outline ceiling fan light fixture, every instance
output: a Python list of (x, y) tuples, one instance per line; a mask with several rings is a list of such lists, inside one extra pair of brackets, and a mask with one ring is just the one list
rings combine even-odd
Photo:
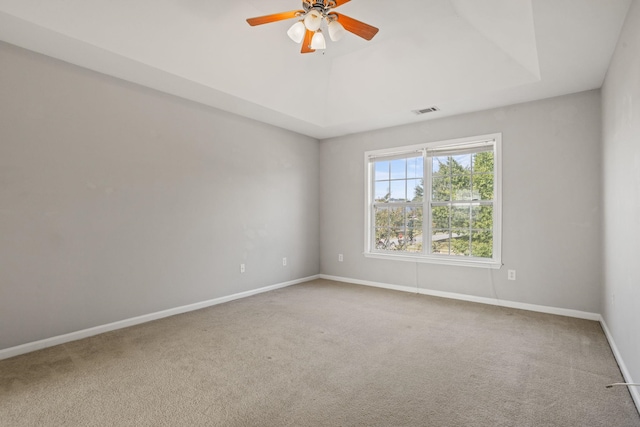
[(351, 1), (349, 0), (302, 0), (302, 10), (295, 10), (250, 18), (246, 20), (251, 27), (291, 19), (297, 21), (287, 30), (287, 34), (293, 41), (302, 45), (299, 53), (304, 54), (326, 49), (326, 40), (320, 29), (325, 26), (332, 41), (336, 42), (342, 39), (345, 33), (348, 32), (369, 41), (378, 33), (379, 29), (343, 14), (335, 13), (333, 9)]
[(310, 10), (307, 14), (304, 19), (304, 24), (307, 29), (314, 32), (320, 29), (323, 20), (322, 16), (319, 12), (315, 10)]
[(301, 43), (304, 37), (306, 30), (306, 28), (303, 21), (298, 21), (290, 27), (287, 33), (290, 39), (296, 43)]
[(332, 21), (328, 23), (328, 28), (330, 39), (335, 42), (340, 40), (345, 35), (346, 31), (342, 25), (336, 20)]
[(326, 42), (321, 30), (319, 30), (313, 35), (311, 43), (311, 49), (317, 50), (321, 50), (326, 49)]

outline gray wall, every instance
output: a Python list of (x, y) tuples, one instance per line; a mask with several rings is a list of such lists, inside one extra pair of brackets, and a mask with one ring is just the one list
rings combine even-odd
[(636, 382), (640, 381), (640, 253), (638, 246), (640, 242), (640, 1), (635, 0), (631, 7), (602, 90), (603, 106), (603, 169), (604, 183), (603, 187), (605, 260), (604, 269), (603, 315), (623, 359), (632, 377)]
[[(503, 108), (321, 141), (321, 272), (327, 275), (485, 297), (599, 313), (601, 288), (600, 177), (600, 91), (592, 91)], [(369, 150), (492, 133), (503, 133), (503, 268), (499, 270), (369, 259), (364, 257), (364, 152)], [(517, 269), (517, 281), (507, 281), (507, 269)], [(338, 253), (344, 253), (344, 262), (338, 262)]]
[[(0, 44), (0, 349), (170, 308), (319, 274), (319, 142), (313, 139), (136, 86), (5, 44)], [(246, 263), (246, 274), (239, 274), (239, 263)], [(284, 256), (288, 258), (288, 267), (281, 266)]]

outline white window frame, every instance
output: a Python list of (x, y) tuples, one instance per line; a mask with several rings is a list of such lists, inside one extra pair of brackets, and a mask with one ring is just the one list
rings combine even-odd
[[(498, 269), (502, 266), (501, 257), (502, 231), (502, 133), (491, 134), (398, 147), (386, 149), (367, 151), (364, 156), (365, 168), (365, 229), (364, 256), (370, 258), (474, 267)], [(431, 211), (430, 207), (431, 185), (428, 181), (431, 177), (431, 166), (427, 152), (436, 148), (441, 149), (450, 145), (452, 149), (467, 145), (474, 145), (481, 143), (492, 143), (494, 155), (494, 188), (493, 211), (493, 258), (464, 257), (454, 255), (432, 254), (428, 253), (431, 247)], [(421, 150), (424, 166), (423, 229), (423, 237), (424, 241), (422, 253), (396, 252), (376, 250), (374, 246), (375, 241), (374, 204), (375, 196), (373, 159), (377, 158), (404, 157), (415, 153)]]

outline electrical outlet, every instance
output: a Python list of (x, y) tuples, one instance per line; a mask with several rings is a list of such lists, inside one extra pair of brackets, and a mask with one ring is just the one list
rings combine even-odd
[(339, 262), (343, 262), (344, 258), (343, 259), (343, 254), (338, 254), (338, 260)]
[(287, 266), (287, 259), (285, 256), (282, 261), (282, 265), (285, 266)]
[(240, 264), (240, 273), (244, 273), (245, 271), (245, 264)]
[(508, 270), (508, 280), (515, 281), (516, 279), (516, 270)]

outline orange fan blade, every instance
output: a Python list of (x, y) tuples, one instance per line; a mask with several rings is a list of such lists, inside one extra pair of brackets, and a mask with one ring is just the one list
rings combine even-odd
[(247, 22), (252, 26), (260, 25), (293, 18), (305, 13), (305, 10), (297, 10), (285, 12), (269, 15), (252, 18), (247, 19)]
[(339, 23), (348, 31), (367, 40), (370, 40), (378, 33), (379, 29), (377, 28), (357, 20), (342, 14), (334, 13), (329, 14), (331, 15), (335, 15)]
[(333, 0), (335, 4), (336, 5), (332, 7), (337, 7), (349, 2), (351, 0)]
[(309, 30), (306, 30), (305, 36), (302, 43), (301, 53), (308, 53), (315, 52), (315, 50), (311, 48), (311, 42), (314, 34), (315, 33)]

